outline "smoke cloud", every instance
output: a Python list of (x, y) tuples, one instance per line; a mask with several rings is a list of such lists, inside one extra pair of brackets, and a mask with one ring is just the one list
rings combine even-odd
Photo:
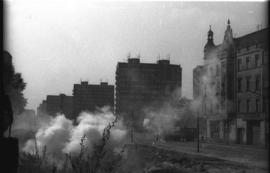
[[(27, 132), (28, 131), (36, 132), (31, 136), (22, 144), (21, 149), (22, 151), (30, 153), (34, 153), (37, 147), (40, 154), (46, 146), (46, 150), (49, 155), (50, 159), (54, 161), (63, 161), (65, 154), (79, 153), (80, 147), (81, 138), (85, 135), (86, 137), (84, 142), (84, 146), (86, 146), (88, 151), (91, 152), (94, 144), (98, 142), (99, 139), (101, 139), (104, 128), (116, 118), (110, 110), (105, 107), (93, 113), (89, 112), (83, 112), (77, 117), (75, 125), (72, 121), (66, 118), (64, 114), (58, 114), (55, 118), (48, 115), (38, 116), (27, 116), (19, 118), (22, 122), (15, 122), (14, 129), (20, 129), (24, 128)], [(110, 142), (114, 145), (121, 142), (124, 138), (126, 134), (125, 128), (119, 119), (115, 126), (111, 130), (111, 135)], [(29, 120), (33, 122), (33, 127), (29, 125)], [(25, 119), (23, 118), (28, 117)]]
[(168, 103), (164, 103), (160, 108), (156, 109), (150, 109), (152, 108), (145, 109), (145, 113), (147, 114), (147, 118), (145, 118), (143, 124), (146, 129), (148, 129), (157, 135), (161, 135), (166, 132), (170, 132), (174, 130), (176, 120), (180, 119), (177, 109)]
[[(193, 114), (190, 109), (191, 102), (192, 101), (185, 98), (181, 98), (181, 88), (177, 88), (175, 91), (170, 94), (167, 98), (156, 104), (153, 104), (153, 106), (149, 106), (143, 109), (146, 116), (143, 122), (143, 127), (147, 129), (153, 133), (155, 135), (161, 135), (161, 136), (167, 133), (171, 133), (178, 129), (175, 127), (182, 121), (188, 122), (184, 120), (186, 120), (193, 117)], [(191, 120), (190, 124), (185, 124), (188, 126), (193, 126)]]

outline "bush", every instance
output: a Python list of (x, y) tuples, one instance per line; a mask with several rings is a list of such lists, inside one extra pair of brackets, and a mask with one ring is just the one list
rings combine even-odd
[(35, 141), (35, 151), (32, 153), (25, 153), (23, 152), (20, 154), (19, 169), (18, 173), (50, 173), (48, 172), (57, 173), (114, 173), (122, 158), (123, 153), (125, 148), (125, 144), (119, 153), (115, 153), (112, 147), (108, 145), (110, 138), (110, 133), (111, 129), (117, 121), (117, 117), (113, 122), (108, 125), (103, 131), (102, 138), (96, 142), (91, 153), (88, 148), (83, 144), (86, 139), (86, 135), (82, 135), (80, 143), (80, 154), (73, 155), (70, 153), (65, 155), (64, 160), (61, 166), (57, 165), (49, 160), (48, 155), (51, 153), (47, 153), (45, 146), (40, 154), (37, 145)]

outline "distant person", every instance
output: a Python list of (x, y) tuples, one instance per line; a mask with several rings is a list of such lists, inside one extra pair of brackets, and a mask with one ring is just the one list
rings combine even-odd
[(53, 165), (52, 168), (52, 173), (56, 173), (57, 172), (57, 168), (56, 165)]
[(205, 140), (204, 136), (201, 136), (201, 141), (204, 141)]
[(11, 127), (13, 120), (13, 113), (10, 99), (9, 99), (8, 95), (4, 95), (2, 98), (0, 108), (1, 106), (0, 113), (0, 136), (1, 138), (5, 136), (4, 135), (5, 131), (9, 128), (9, 137), (10, 135)]
[(134, 141), (134, 137), (133, 130), (131, 130), (131, 135), (130, 133), (131, 137), (130, 135), (131, 139), (132, 144)]

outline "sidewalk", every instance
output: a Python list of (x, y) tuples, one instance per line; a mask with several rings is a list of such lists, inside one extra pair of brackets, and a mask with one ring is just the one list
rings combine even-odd
[(221, 144), (215, 144), (201, 143), (200, 146), (200, 151), (198, 154), (197, 149), (197, 143), (195, 142), (170, 142), (164, 143), (160, 142), (155, 144), (156, 147), (160, 147), (166, 149), (173, 150), (189, 154), (206, 156), (211, 157), (213, 157), (229, 161), (237, 162), (246, 166), (251, 167), (255, 167), (259, 168), (268, 169), (268, 150), (249, 147), (234, 146)]
[(180, 152), (194, 155), (198, 155), (212, 157), (225, 160), (239, 163), (249, 167), (255, 167), (259, 168), (268, 169), (268, 149), (261, 147), (247, 145), (233, 144), (216, 143), (212, 143), (200, 142), (200, 153), (197, 152), (197, 142), (170, 142), (160, 141), (156, 143), (152, 141), (155, 140), (154, 136), (147, 134), (135, 134), (134, 137), (134, 142), (139, 144), (154, 145), (163, 149), (172, 150)]

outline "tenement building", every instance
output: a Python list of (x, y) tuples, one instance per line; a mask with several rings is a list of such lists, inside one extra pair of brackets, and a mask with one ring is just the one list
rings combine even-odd
[(66, 96), (65, 94), (62, 94), (58, 95), (47, 95), (46, 100), (43, 100), (41, 104), (39, 105), (38, 110), (38, 115), (40, 115), (43, 113), (45, 113), (52, 116), (56, 116), (58, 114), (56, 113), (66, 114), (64, 115), (68, 118), (72, 118), (73, 108), (73, 97), (71, 96)]
[(264, 145), (269, 142), (267, 141), (268, 129), (268, 89), (269, 85), (268, 78), (268, 33), (269, 29), (263, 29), (237, 38), (233, 38), (233, 34), (229, 19), (222, 44), (216, 45), (214, 43), (213, 36), (214, 34), (210, 27), (208, 34), (207, 42), (204, 48), (204, 64), (196, 67), (193, 71), (193, 88), (194, 98), (201, 101), (200, 111), (207, 122), (207, 127), (205, 135), (208, 140), (238, 143)]
[(165, 59), (163, 60), (158, 60), (157, 63), (141, 63), (139, 58), (131, 58), (129, 57), (127, 62), (120, 62), (117, 64), (116, 75), (116, 90), (115, 111), (116, 115), (123, 117), (125, 123), (133, 126), (137, 130), (141, 130), (145, 116), (145, 108), (150, 106), (157, 105), (165, 99), (169, 97), (177, 91), (179, 96), (181, 95), (181, 79), (182, 69), (180, 65), (170, 64), (170, 61)]
[(114, 86), (112, 85), (108, 85), (108, 83), (106, 82), (102, 82), (99, 84), (90, 84), (89, 85), (87, 81), (81, 81), (81, 83), (79, 84), (74, 84), (73, 92), (74, 104), (74, 110), (73, 114), (76, 118), (82, 111), (87, 111), (91, 112), (95, 111), (99, 108), (101, 108), (105, 106), (110, 106), (113, 112), (114, 100)]
[(269, 30), (268, 28), (237, 38), (236, 41), (236, 78), (237, 82), (236, 95), (237, 103), (236, 101), (237, 109), (237, 120), (238, 124), (237, 129), (237, 143), (258, 144), (268, 144), (267, 140), (269, 136), (268, 118), (269, 94), (268, 96), (269, 84), (269, 71), (268, 38), (268, 34)]

